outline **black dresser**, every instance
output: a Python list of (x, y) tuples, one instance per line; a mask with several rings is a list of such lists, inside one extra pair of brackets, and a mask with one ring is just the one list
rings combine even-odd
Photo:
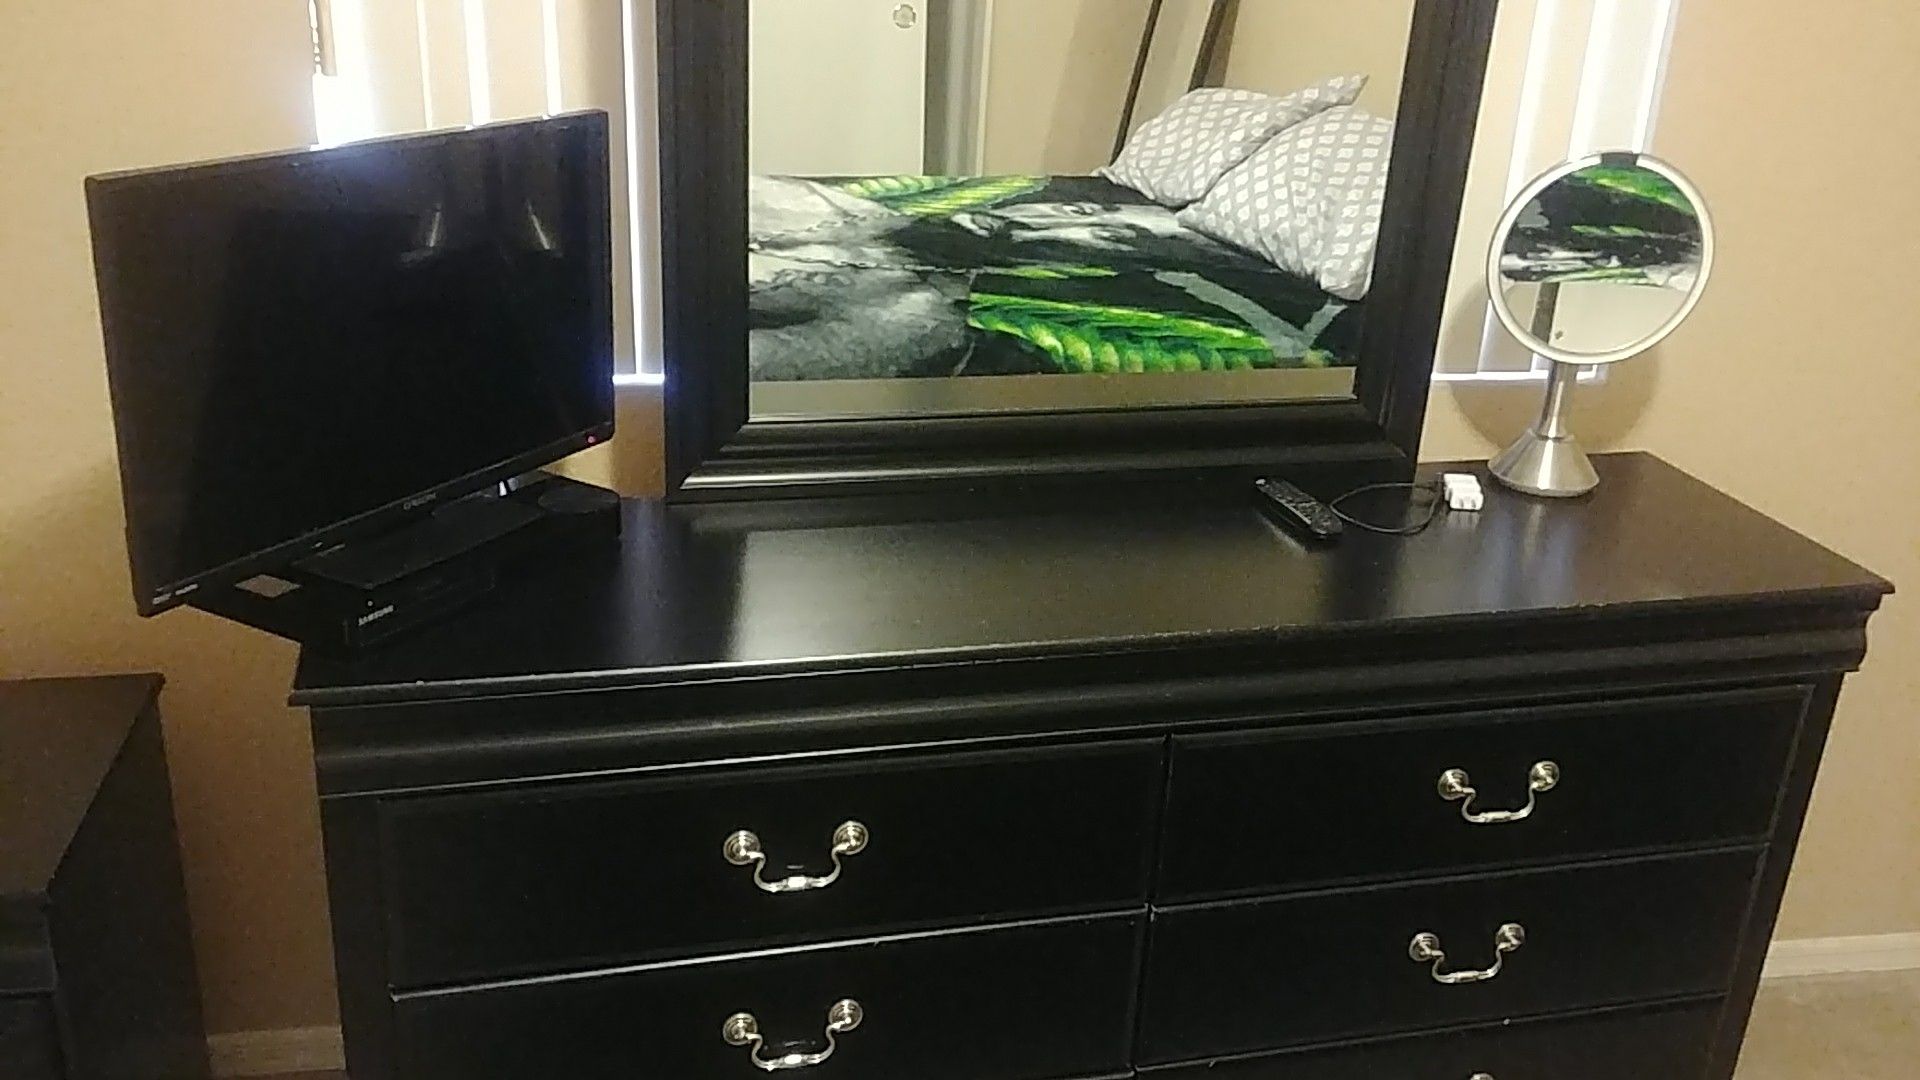
[(312, 710), (350, 1071), (356, 1080), (556, 1077), (687, 1080), (786, 1072), (842, 1080), (1058, 1080), (1131, 1076), (1244, 1080), (1722, 1078), (1731, 1075), (1843, 675), (1859, 665), (1885, 582), (1654, 458), (1605, 457), (1597, 495), (1557, 504), (1490, 489), (1485, 513), (1449, 515), (1411, 539), (1351, 533), (1339, 546), (1308, 551), (1220, 491), (1139, 486), (1033, 498), (886, 497), (627, 507), (623, 547), (580, 557), (400, 646), (354, 659), (304, 658), (293, 699)]
[(0, 1080), (188, 1080), (207, 1076), (206, 1048), (157, 700), (161, 679), (153, 674), (0, 683)]

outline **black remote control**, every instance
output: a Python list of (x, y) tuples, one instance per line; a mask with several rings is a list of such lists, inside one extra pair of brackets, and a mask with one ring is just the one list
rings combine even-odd
[(1342, 522), (1329, 506), (1286, 481), (1260, 479), (1255, 482), (1256, 501), (1262, 511), (1277, 524), (1306, 539), (1319, 542), (1330, 542), (1339, 538), (1344, 530)]

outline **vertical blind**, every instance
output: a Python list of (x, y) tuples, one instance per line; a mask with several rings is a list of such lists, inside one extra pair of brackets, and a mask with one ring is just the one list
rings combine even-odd
[(540, 116), (580, 109), (604, 109), (611, 118), (616, 314), (616, 367), (624, 381), (657, 381), (660, 376), (658, 253), (657, 115), (652, 0), (309, 0), (316, 43), (315, 106), (318, 137), (323, 146), (378, 136)]
[(1504, 208), (1531, 179), (1564, 160), (1607, 150), (1651, 151), (1679, 0), (1503, 0), (1454, 262), (1436, 372), (1440, 380), (1492, 380), (1535, 377), (1545, 363), (1506, 335), (1485, 300), (1487, 246)]

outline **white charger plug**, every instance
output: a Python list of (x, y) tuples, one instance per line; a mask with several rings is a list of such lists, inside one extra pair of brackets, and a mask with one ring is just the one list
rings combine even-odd
[(1453, 511), (1478, 512), (1484, 507), (1484, 492), (1477, 477), (1467, 473), (1445, 473), (1442, 478), (1444, 493), (1447, 505)]

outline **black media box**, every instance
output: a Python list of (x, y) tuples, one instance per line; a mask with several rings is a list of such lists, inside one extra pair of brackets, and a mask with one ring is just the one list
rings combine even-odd
[[(583, 546), (616, 544), (620, 531), (619, 498), (611, 491), (550, 474), (536, 472), (508, 493), (466, 497), (441, 509), (458, 513), (428, 516), (387, 534), (349, 544), (231, 586), (198, 590), (189, 605), (325, 652), (348, 652), (371, 647), (438, 620), (485, 595), (504, 582), (537, 575), (548, 565)], [(492, 500), (489, 506), (477, 507), (474, 500)]]

